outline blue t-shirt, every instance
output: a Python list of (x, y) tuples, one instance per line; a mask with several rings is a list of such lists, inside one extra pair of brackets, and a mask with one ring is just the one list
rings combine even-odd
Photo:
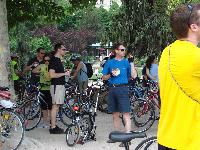
[(158, 81), (158, 65), (156, 64), (152, 64), (150, 70), (150, 74), (156, 78), (154, 81)]
[(114, 76), (112, 77), (108, 80), (110, 84), (127, 84), (128, 82), (129, 77), (130, 79), (131, 73), (131, 68), (129, 63), (127, 59), (118, 60), (114, 59), (111, 59), (107, 61), (103, 69), (102, 74), (104, 75), (108, 74), (112, 72), (112, 69), (114, 69), (118, 68), (120, 70), (120, 74), (118, 76)]

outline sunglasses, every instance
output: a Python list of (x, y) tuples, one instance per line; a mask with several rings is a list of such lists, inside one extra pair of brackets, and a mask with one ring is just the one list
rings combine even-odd
[(43, 54), (44, 56), (45, 53), (40, 52), (40, 54)]
[(190, 25), (190, 19), (192, 14), (193, 8), (193, 6), (189, 4), (187, 6), (189, 11), (188, 24), (189, 27)]
[(61, 49), (62, 51), (66, 51), (66, 49)]
[(124, 49), (117, 49), (123, 52), (123, 51), (127, 51)]
[(43, 61), (48, 61), (49, 62), (51, 60), (45, 60)]

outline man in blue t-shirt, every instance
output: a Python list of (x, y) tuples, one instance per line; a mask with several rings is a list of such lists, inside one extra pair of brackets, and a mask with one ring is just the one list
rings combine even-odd
[[(131, 131), (131, 122), (129, 112), (131, 111), (130, 106), (129, 94), (128, 81), (131, 76), (131, 68), (129, 63), (127, 59), (124, 58), (126, 52), (124, 45), (120, 43), (118, 43), (114, 45), (115, 53), (115, 58), (108, 60), (105, 65), (102, 72), (103, 74), (102, 80), (108, 80), (109, 84), (109, 96), (108, 107), (108, 111), (113, 114), (113, 121), (115, 130), (120, 130), (120, 121), (121, 121), (119, 117), (120, 113), (123, 113), (123, 118), (125, 122), (125, 132), (127, 132), (127, 133)], [(114, 141), (109, 140), (106, 142), (111, 143)]]

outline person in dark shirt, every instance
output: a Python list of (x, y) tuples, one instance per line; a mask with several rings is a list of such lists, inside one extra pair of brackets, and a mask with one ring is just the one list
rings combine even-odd
[(61, 63), (61, 58), (65, 55), (66, 51), (66, 48), (61, 44), (59, 43), (55, 45), (54, 50), (55, 50), (55, 54), (51, 59), (49, 65), (49, 73), (51, 80), (50, 92), (52, 97), (52, 102), (51, 119), (51, 123), (50, 134), (60, 134), (64, 133), (64, 130), (60, 128), (56, 125), (56, 118), (60, 105), (62, 105), (64, 103), (65, 91), (65, 86), (64, 88), (65, 82), (65, 76), (69, 76), (70, 74), (70, 72), (69, 71), (65, 71), (64, 68), (62, 61)]
[(34, 85), (38, 83), (39, 83), (40, 77), (41, 76), (37, 73), (33, 73), (32, 70), (38, 66), (39, 65), (44, 63), (43, 58), (44, 60), (45, 50), (45, 49), (41, 47), (37, 49), (37, 54), (34, 58), (30, 59), (26, 65), (25, 65), (23, 73), (28, 72), (26, 71), (31, 71), (31, 77), (30, 80), (31, 84), (35, 84)]

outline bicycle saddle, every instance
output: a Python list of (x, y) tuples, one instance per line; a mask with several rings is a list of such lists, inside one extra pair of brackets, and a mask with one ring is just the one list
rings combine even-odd
[(115, 142), (129, 142), (133, 139), (138, 138), (142, 138), (146, 137), (146, 134), (144, 133), (132, 133), (134, 132), (128, 133), (118, 131), (114, 131), (109, 134), (109, 139), (110, 139)]

